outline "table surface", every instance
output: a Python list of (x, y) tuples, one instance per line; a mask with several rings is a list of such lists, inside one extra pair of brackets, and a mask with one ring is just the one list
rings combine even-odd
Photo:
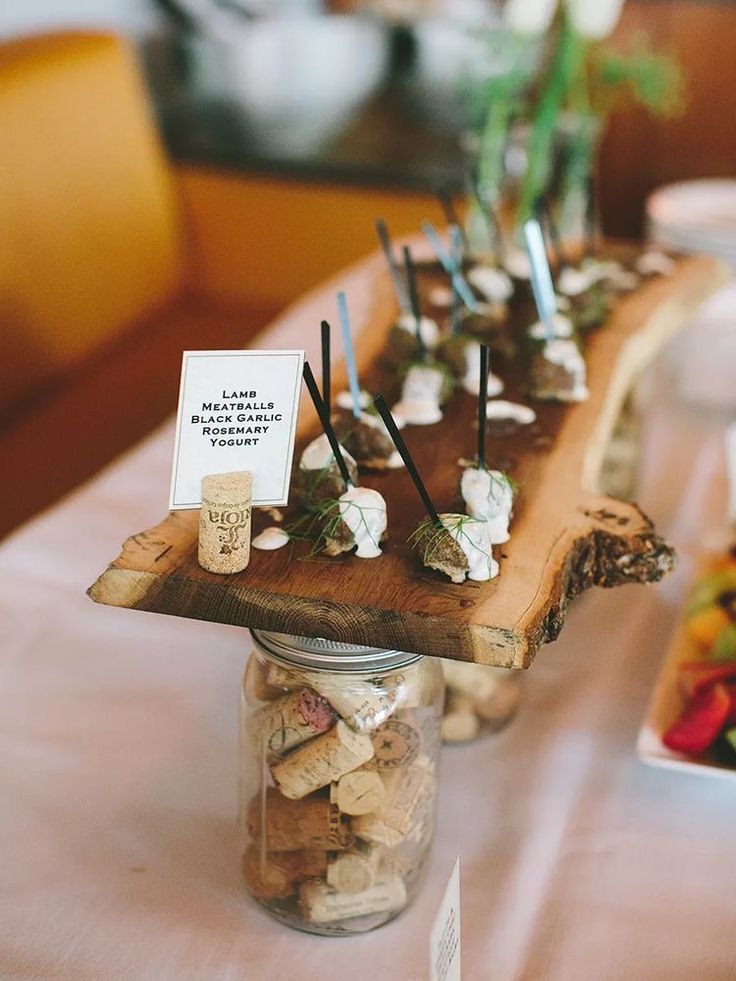
[(640, 502), (679, 548), (683, 559), (676, 573), (658, 587), (592, 591), (575, 604), (560, 640), (544, 650), (528, 674), (523, 709), (508, 731), (471, 746), (444, 750), (437, 842), (423, 892), (404, 916), (373, 934), (342, 941), (291, 932), (268, 919), (243, 893), (239, 877), (236, 828), (238, 694), (249, 642), (243, 629), (95, 606), (83, 592), (130, 531), (157, 522), (168, 493), (173, 427), (169, 424), (89, 484), (8, 539), (0, 550), (0, 666), (4, 701), (0, 719), (0, 842), (0, 977), (10, 979), (177, 981), (304, 981), (422, 981), (428, 976), (427, 937), (456, 855), (461, 856), (464, 978), (468, 981), (643, 981), (734, 978), (736, 895), (733, 876), (735, 805), (731, 784), (646, 768), (634, 756), (636, 733), (697, 552), (707, 531), (717, 528), (725, 500), (718, 416), (679, 408), (666, 364), (650, 374), (644, 389), (646, 458)]

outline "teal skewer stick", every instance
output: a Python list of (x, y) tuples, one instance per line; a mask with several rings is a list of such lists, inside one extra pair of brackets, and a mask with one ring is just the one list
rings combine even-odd
[(556, 311), (556, 299), (543, 236), (539, 222), (535, 219), (529, 219), (523, 226), (526, 245), (531, 265), (531, 283), (538, 314), (545, 331), (545, 339), (549, 342), (555, 338), (554, 318)]
[(354, 350), (352, 341), (346, 296), (342, 291), (337, 294), (337, 302), (342, 334), (344, 351), (348, 373), (349, 383), (353, 405), (353, 414), (356, 419), (360, 419), (362, 411), (361, 404), (361, 396)]
[(472, 312), (477, 312), (476, 301), (469, 286), (464, 278), (460, 269), (455, 267), (452, 257), (445, 249), (439, 235), (431, 222), (425, 221), (422, 225), (422, 229), (429, 240), (437, 258), (450, 278), (453, 286), (462, 299), (467, 308)]
[[(456, 224), (450, 227), (450, 236), (452, 248), (452, 259), (455, 266), (459, 271), (462, 267), (462, 261), (464, 250), (464, 239), (461, 230)], [(460, 311), (461, 305), (460, 298), (453, 282), (452, 291), (452, 296), (450, 317), (451, 333), (456, 336), (460, 334), (461, 330), (461, 324)]]

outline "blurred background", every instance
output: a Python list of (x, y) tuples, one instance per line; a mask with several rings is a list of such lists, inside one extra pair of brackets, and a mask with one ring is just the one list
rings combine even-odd
[[(442, 219), (436, 190), (468, 191), (469, 160), (480, 158), (494, 100), (520, 53), (509, 45), (509, 8), (523, 21), (550, 4), (539, 0), (376, 0), (369, 2), (302, 0), (5, 0), (0, 9), (0, 316), (3, 340), (0, 376), (0, 455), (9, 477), (2, 493), (0, 535), (61, 495), (154, 427), (175, 407), (181, 349), (246, 345), (290, 300), (374, 248), (373, 220), (382, 214), (395, 234), (416, 230), (422, 218)], [(606, 235), (631, 238), (643, 235), (646, 195), (662, 184), (693, 177), (733, 177), (736, 154), (733, 94), (736, 89), (736, 3), (692, 0), (628, 0), (618, 14), (598, 75), (635, 95), (605, 106), (605, 126), (596, 122), (594, 146), (598, 212)], [(545, 29), (522, 48), (525, 65), (546, 57)], [(559, 125), (565, 147), (579, 146), (582, 131)], [(505, 149), (507, 166), (523, 151), (511, 139)], [(611, 0), (595, 0), (590, 10), (611, 6)]]

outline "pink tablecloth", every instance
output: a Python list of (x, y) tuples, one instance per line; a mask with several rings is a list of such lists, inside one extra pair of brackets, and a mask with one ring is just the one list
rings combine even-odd
[[(686, 562), (659, 588), (631, 587), (589, 594), (575, 605), (560, 641), (542, 652), (529, 675), (524, 709), (509, 731), (474, 746), (445, 750), (436, 848), (424, 890), (415, 905), (393, 924), (365, 937), (339, 941), (298, 934), (273, 923), (245, 898), (240, 885), (236, 837), (237, 705), (240, 678), (249, 645), (244, 630), (94, 606), (83, 593), (129, 533), (154, 524), (165, 510), (172, 432), (167, 426), (97, 479), (8, 540), (0, 551), (1, 710), (0, 715), (0, 978), (66, 981), (293, 981), (420, 981), (428, 976), (427, 934), (456, 855), (461, 855), (464, 977), (467, 981), (661, 981), (736, 978), (736, 795), (734, 785), (645, 768), (634, 756), (636, 734), (702, 529), (716, 526), (724, 496), (716, 420), (676, 409), (661, 370), (650, 384), (643, 503), (682, 549)], [(283, 332), (269, 336), (273, 345), (293, 336), (289, 317)]]

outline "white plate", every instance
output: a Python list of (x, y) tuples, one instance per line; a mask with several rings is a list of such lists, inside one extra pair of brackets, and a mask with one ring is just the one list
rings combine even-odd
[(684, 633), (684, 615), (678, 623), (675, 635), (662, 663), (644, 721), (639, 731), (637, 746), (638, 757), (646, 764), (725, 780), (736, 781), (736, 768), (704, 760), (700, 760), (671, 751), (662, 742), (662, 735), (678, 717), (685, 707), (685, 700), (680, 692), (678, 684), (678, 668), (683, 662), (703, 659), (700, 652)]
[(668, 185), (651, 194), (647, 202), (647, 215), (651, 226), (661, 241), (670, 239), (694, 251), (736, 252), (736, 180), (724, 179), (705, 179)]

